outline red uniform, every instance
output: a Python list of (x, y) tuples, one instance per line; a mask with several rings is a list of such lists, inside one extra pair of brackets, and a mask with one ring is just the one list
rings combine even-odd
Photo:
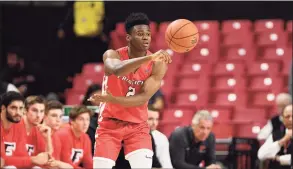
[(60, 160), (61, 158), (61, 152), (62, 146), (63, 144), (67, 144), (67, 142), (62, 143), (60, 139), (59, 138), (58, 134), (56, 133), (57, 132), (53, 133), (51, 137), (52, 141), (53, 148), (53, 152), (52, 156), (53, 156), (55, 160)]
[[(26, 146), (29, 156), (34, 156), (42, 152), (45, 152), (46, 150), (46, 143), (43, 137), (37, 128), (38, 127), (33, 127), (28, 135), (26, 131), (26, 134), (27, 142)], [(25, 126), (24, 119), (22, 119), (20, 123), (22, 124), (25, 129)]]
[(1, 120), (1, 156), (5, 161), (5, 166), (14, 166), (17, 168), (31, 168), (33, 165), (31, 159), (28, 155), (26, 147), (26, 130), (21, 123), (12, 124), (11, 128), (7, 129), (9, 130), (4, 129), (3, 125)]
[[(131, 152), (140, 149), (148, 149), (152, 150), (150, 131), (149, 127), (146, 121), (148, 117), (147, 111), (148, 102), (141, 106), (131, 107), (124, 107), (120, 105), (116, 104), (108, 103), (102, 103), (100, 106), (100, 110), (99, 127), (96, 133), (96, 142), (95, 157), (101, 157), (111, 159), (114, 161), (116, 160), (121, 148), (121, 141), (124, 141), (126, 155)], [(152, 73), (153, 62), (149, 61), (141, 66), (135, 73), (132, 72), (125, 76), (118, 76), (112, 75), (108, 76), (104, 76), (103, 84), (102, 88), (103, 92), (108, 91), (114, 96), (118, 96), (123, 97), (132, 96), (140, 92), (146, 79), (150, 77)], [(129, 60), (128, 51), (128, 47), (124, 47), (117, 50), (117, 51), (120, 56), (120, 60)], [(148, 55), (151, 54), (148, 50)]]
[(67, 127), (62, 129), (56, 133), (60, 139), (61, 142), (66, 144), (62, 144), (61, 156), (60, 160), (67, 163), (72, 165), (75, 168), (82, 168), (78, 166), (82, 163), (84, 168), (88, 169), (89, 168), (93, 168), (93, 162), (91, 148), (91, 142), (88, 135), (84, 133), (78, 138), (75, 136), (71, 128)]

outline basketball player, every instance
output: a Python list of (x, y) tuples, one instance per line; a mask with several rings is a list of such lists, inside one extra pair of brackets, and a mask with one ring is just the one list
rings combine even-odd
[(1, 138), (0, 136), (1, 144), (1, 157), (5, 162), (5, 168), (30, 168), (34, 166), (44, 165), (48, 162), (49, 158), (49, 154), (45, 152), (43, 153), (39, 153), (38, 155), (29, 157), (25, 147), (26, 143), (26, 131), (22, 124), (19, 123), (23, 115), (24, 107), (24, 98), (19, 93), (15, 92), (8, 92), (2, 95), (0, 103), (1, 109), (0, 114), (1, 112), (1, 119), (0, 123), (1, 129)]
[(129, 161), (132, 168), (152, 168), (152, 159), (153, 153), (150, 133), (150, 129), (147, 123), (148, 116), (147, 107), (148, 101), (161, 86), (161, 81), (167, 70), (167, 64), (172, 62), (170, 56), (166, 51), (161, 50), (153, 54), (148, 51), (151, 41), (151, 33), (149, 25), (150, 21), (146, 15), (142, 13), (131, 13), (125, 21), (126, 37), (129, 46), (114, 50), (109, 50), (105, 52), (103, 58), (105, 69), (105, 74), (102, 89), (102, 94), (95, 94), (89, 100), (95, 103), (101, 102), (100, 109), (99, 126), (96, 133), (96, 146), (94, 158), (93, 157), (94, 168), (112, 168), (115, 164), (117, 157), (121, 148), (121, 142), (124, 142), (125, 159)]

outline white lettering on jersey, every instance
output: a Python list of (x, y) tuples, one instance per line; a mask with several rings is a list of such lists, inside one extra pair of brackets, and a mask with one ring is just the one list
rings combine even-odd
[(14, 142), (4, 142), (5, 148), (5, 152), (6, 156), (12, 156), (14, 151), (16, 150), (16, 143)]

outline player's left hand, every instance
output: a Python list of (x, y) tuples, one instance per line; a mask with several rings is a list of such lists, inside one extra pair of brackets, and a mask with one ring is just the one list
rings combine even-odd
[(89, 101), (93, 103), (95, 105), (99, 105), (100, 102), (110, 102), (112, 101), (114, 97), (113, 98), (112, 94), (107, 91), (107, 93), (105, 94), (97, 93), (91, 96), (88, 100)]

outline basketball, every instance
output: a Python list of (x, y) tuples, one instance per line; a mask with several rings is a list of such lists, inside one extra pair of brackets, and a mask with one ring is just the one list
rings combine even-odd
[(168, 45), (169, 48), (178, 53), (185, 53), (191, 50), (196, 46), (198, 42), (199, 36), (198, 30), (194, 23), (186, 19), (178, 19), (169, 24), (166, 30), (165, 35), (165, 40)]

